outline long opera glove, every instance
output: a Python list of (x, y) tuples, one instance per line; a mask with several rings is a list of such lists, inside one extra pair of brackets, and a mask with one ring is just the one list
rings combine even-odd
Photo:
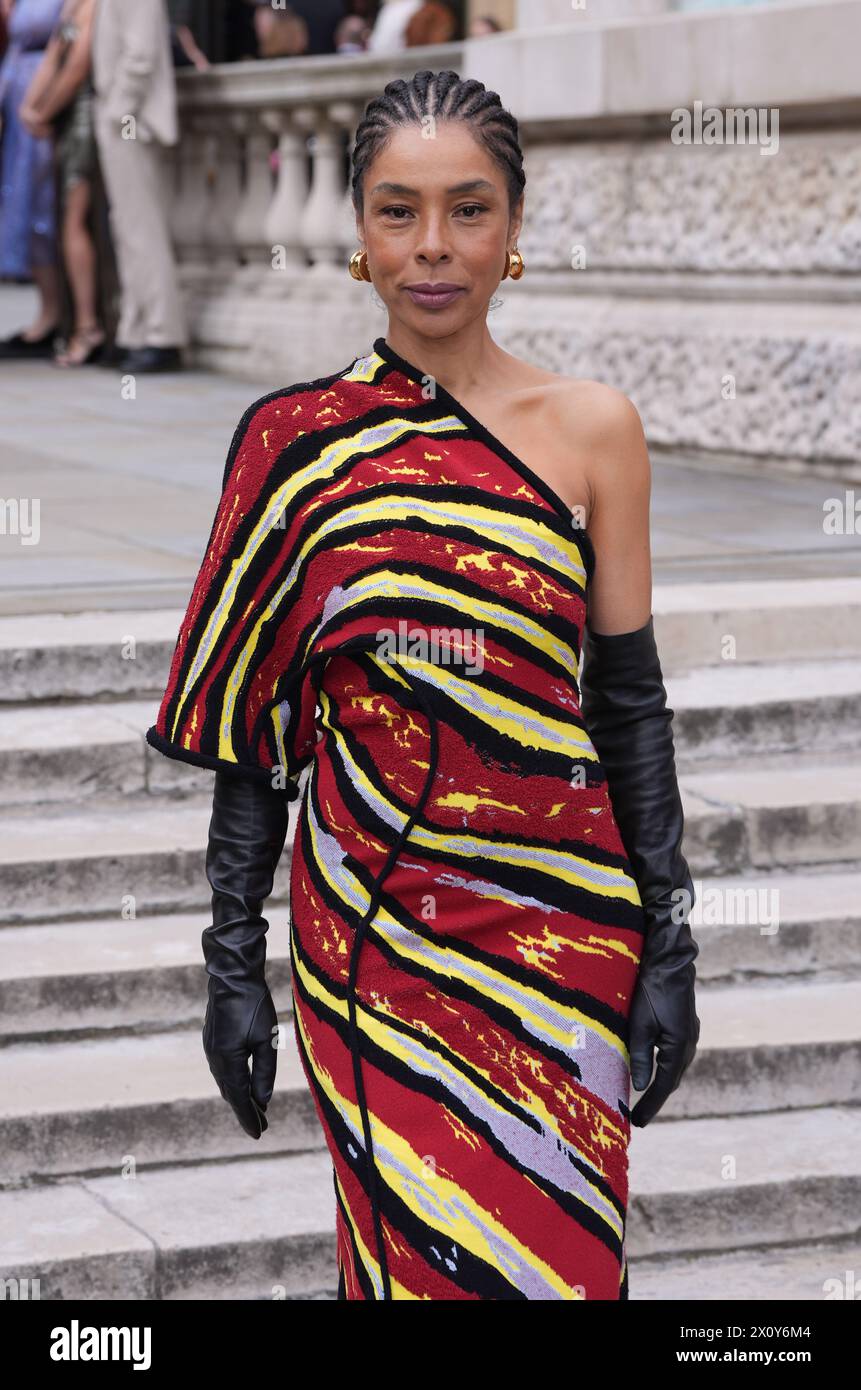
[(207, 1008), (202, 1033), (204, 1051), (224, 1099), (231, 1105), (242, 1128), (257, 1140), (268, 1126), (265, 1112), (274, 1090), (277, 1059), (278, 1021), (264, 972), (268, 921), (261, 915), (263, 904), (272, 891), (274, 876), (286, 838), (289, 812), (287, 799), (264, 782), (218, 770), (215, 777), (206, 863), (207, 877), (212, 888), (212, 924), (202, 932), (202, 945), (209, 979)]
[[(681, 848), (684, 820), (677, 779), (671, 723), (674, 712), (668, 708), (651, 615), (641, 628), (624, 634), (598, 634), (586, 622), (580, 687), (582, 716), (607, 777), (611, 805), (641, 896), (645, 917), (645, 936), (638, 978), (629, 1014), (629, 1047), (633, 1088), (644, 1093), (631, 1111), (632, 1124), (647, 1125), (677, 1087), (695, 1054), (701, 1028), (695, 1006), (695, 961), (699, 948), (691, 934), (688, 919), (695, 900), (692, 878)], [(651, 1081), (654, 1050), (658, 1050), (655, 1078)]]

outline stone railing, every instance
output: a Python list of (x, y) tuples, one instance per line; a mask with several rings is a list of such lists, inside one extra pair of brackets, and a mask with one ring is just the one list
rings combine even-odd
[[(199, 361), (280, 384), (338, 370), (388, 328), (385, 308), (371, 287), (350, 281), (345, 265), (357, 241), (348, 185), (350, 141), (366, 104), (393, 77), (446, 66), (484, 81), (518, 117), (526, 156), (527, 214), (520, 244), (528, 267), (523, 282), (501, 286), (493, 334), (510, 349), (553, 370), (612, 381), (636, 400), (655, 446), (856, 476), (861, 455), (861, 130), (857, 54), (861, 49), (861, 0), (817, 0), (804, 4), (660, 15), (601, 24), (584, 17), (558, 26), (389, 56), (359, 55), (228, 65), (178, 76), (183, 137), (176, 153), (175, 236)], [(712, 114), (717, 140), (697, 135)], [(678, 138), (680, 112), (691, 113), (691, 127)]]
[[(178, 78), (182, 129), (173, 228), (178, 254), (186, 265), (208, 274), (214, 269), (244, 268), (242, 283), (247, 287), (262, 279), (269, 288), (277, 288), (278, 278), (269, 272), (341, 264), (355, 247), (355, 227), (348, 187), (348, 159), (356, 126), (367, 103), (392, 77), (410, 75), (418, 65), (360, 55), (217, 65), (204, 73), (181, 73)], [(462, 45), (421, 50), (421, 66), (457, 68), (462, 60)]]

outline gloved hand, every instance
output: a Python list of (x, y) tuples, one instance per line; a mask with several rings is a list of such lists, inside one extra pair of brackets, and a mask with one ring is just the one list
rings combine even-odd
[[(581, 714), (607, 777), (611, 804), (645, 911), (645, 937), (638, 978), (629, 1014), (629, 1047), (633, 1088), (645, 1092), (631, 1111), (631, 1124), (646, 1126), (678, 1086), (696, 1051), (701, 1026), (695, 1010), (695, 960), (699, 949), (690, 932), (688, 918), (695, 901), (693, 882), (682, 852), (683, 812), (677, 781), (671, 723), (674, 712), (668, 707), (651, 616), (644, 626), (626, 634), (598, 634), (585, 624), (581, 682)], [(653, 1049), (657, 1048), (657, 1072), (651, 1085)]]
[(276, 1073), (278, 1021), (264, 973), (268, 921), (260, 915), (263, 903), (272, 890), (274, 875), (285, 842), (289, 815), (289, 801), (264, 781), (217, 770), (215, 777), (206, 864), (207, 877), (212, 889), (212, 924), (202, 932), (203, 952), (209, 977), (208, 1002), (202, 1033), (204, 1050), (223, 1097), (232, 1107), (242, 1128), (257, 1140), (268, 1126), (265, 1113), (273, 1092)]

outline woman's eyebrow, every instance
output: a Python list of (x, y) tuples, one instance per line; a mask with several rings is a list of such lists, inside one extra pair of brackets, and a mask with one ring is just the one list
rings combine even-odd
[[(445, 191), (450, 194), (455, 194), (479, 191), (492, 191), (494, 186), (489, 180), (482, 178), (475, 178), (450, 187)], [(420, 190), (396, 182), (384, 181), (372, 187), (371, 193), (384, 192), (406, 196), (421, 196)]]

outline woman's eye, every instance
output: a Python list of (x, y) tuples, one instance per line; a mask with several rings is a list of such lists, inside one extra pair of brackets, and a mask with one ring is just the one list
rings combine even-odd
[[(397, 220), (406, 220), (398, 214), (411, 215), (411, 209), (401, 205), (390, 205), (380, 209), (381, 215), (389, 216)], [(465, 214), (475, 214), (479, 215), (487, 210), (484, 206), (479, 204), (461, 205), (455, 212)], [(465, 220), (477, 220), (475, 215), (467, 215)]]

